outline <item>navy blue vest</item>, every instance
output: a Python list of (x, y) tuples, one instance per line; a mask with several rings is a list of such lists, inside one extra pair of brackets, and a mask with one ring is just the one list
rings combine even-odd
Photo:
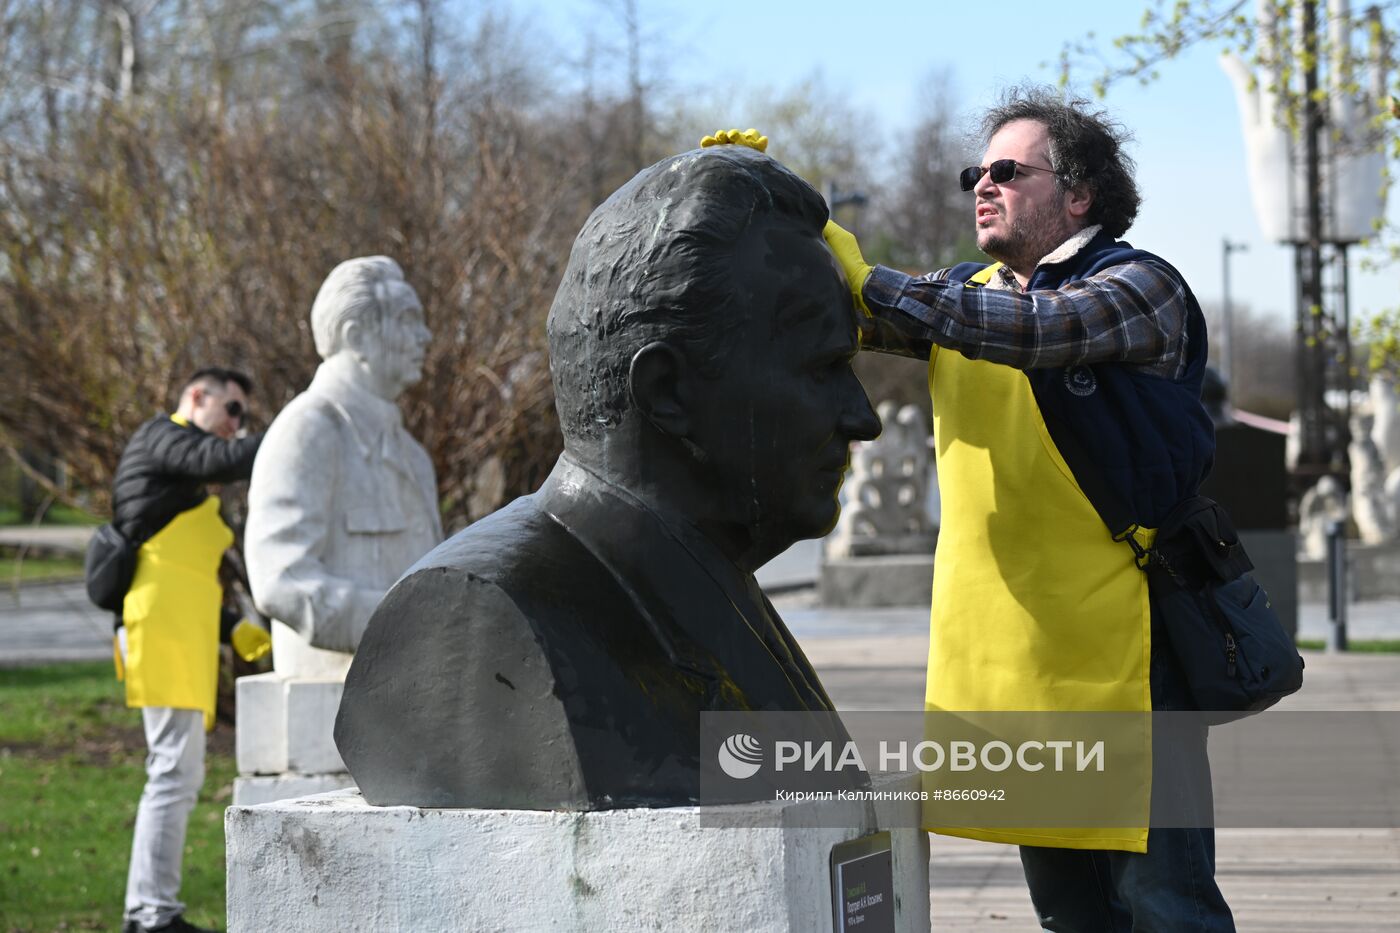
[[(1070, 431), (1143, 526), (1155, 528), (1178, 501), (1195, 494), (1213, 463), (1215, 445), (1213, 425), (1199, 398), (1207, 359), (1206, 325), (1198, 304), (1181, 275), (1163, 260), (1100, 232), (1085, 248), (1064, 262), (1039, 266), (1028, 283), (1028, 290), (1054, 289), (1127, 261), (1147, 261), (1167, 270), (1183, 287), (1187, 305), (1187, 364), (1181, 379), (1166, 379), (1129, 364), (1111, 363), (1029, 370), (1025, 372), (1053, 439), (1063, 449), (1061, 432)], [(962, 263), (949, 270), (947, 281), (965, 283), (986, 264)]]

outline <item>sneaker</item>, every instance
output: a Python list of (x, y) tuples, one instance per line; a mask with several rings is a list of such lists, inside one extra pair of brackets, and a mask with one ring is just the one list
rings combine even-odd
[(133, 919), (125, 920), (122, 929), (122, 933), (218, 933), (214, 930), (194, 925), (185, 920), (182, 915), (177, 915), (168, 924), (158, 927), (147, 927)]

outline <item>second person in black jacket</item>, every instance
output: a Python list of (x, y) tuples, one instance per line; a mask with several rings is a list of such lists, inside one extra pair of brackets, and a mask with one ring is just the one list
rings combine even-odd
[(207, 492), (206, 484), (247, 480), (262, 436), (235, 437), (246, 420), (251, 383), (245, 374), (209, 367), (195, 372), (183, 389), (175, 415), (158, 415), (139, 426), (123, 453), (114, 479), (113, 525), (139, 547), (135, 576), (124, 601), (118, 640), (124, 665), (128, 706), (141, 708), (148, 749), (147, 780), (137, 812), (125, 902), (124, 932), (198, 930), (184, 920), (178, 896), (186, 825), (204, 775), (205, 731), (212, 725), (216, 693), (222, 597), (217, 568), (234, 536), (220, 516), (218, 499)]

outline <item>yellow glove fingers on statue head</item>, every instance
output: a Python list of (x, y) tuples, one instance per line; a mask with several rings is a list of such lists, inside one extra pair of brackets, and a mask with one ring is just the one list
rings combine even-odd
[(701, 149), (717, 145), (743, 145), (761, 152), (765, 152), (768, 144), (768, 137), (761, 135), (754, 127), (742, 132), (738, 129), (720, 130), (711, 135), (704, 136), (700, 142)]

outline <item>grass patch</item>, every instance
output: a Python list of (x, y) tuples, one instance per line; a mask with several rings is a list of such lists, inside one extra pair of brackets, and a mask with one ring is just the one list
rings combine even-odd
[[(138, 710), (126, 708), (122, 685), (114, 680), (110, 663), (85, 663), (0, 671), (0, 931), (115, 930), (120, 924), (134, 817), (144, 780), (145, 745)], [(235, 772), (231, 728), (221, 723), (209, 737), (205, 781), (187, 833), (181, 898), (188, 905), (186, 917), (195, 924), (223, 926), (225, 914), (223, 810), (229, 804)]]
[[(41, 525), (76, 526), (94, 526), (102, 524), (103, 519), (85, 510), (62, 503), (55, 503), (44, 512)], [(10, 526), (30, 523), (22, 519), (18, 509), (11, 506), (0, 507), (0, 526)]]
[[(1348, 640), (1348, 651), (1352, 653), (1381, 654), (1400, 653), (1400, 639), (1381, 639), (1377, 640)], [(1327, 643), (1322, 639), (1301, 639), (1296, 642), (1298, 649), (1324, 651)]]
[(83, 578), (84, 572), (84, 559), (78, 556), (56, 557), (41, 557), (27, 556), (22, 560), (13, 557), (0, 561), (0, 584), (12, 584), (16, 578), (16, 568), (18, 565), (18, 578), (21, 583)]
[(55, 503), (44, 515), (43, 524), (48, 525), (81, 526), (94, 526), (102, 524), (103, 519), (92, 513), (80, 508), (73, 507), (63, 503)]

